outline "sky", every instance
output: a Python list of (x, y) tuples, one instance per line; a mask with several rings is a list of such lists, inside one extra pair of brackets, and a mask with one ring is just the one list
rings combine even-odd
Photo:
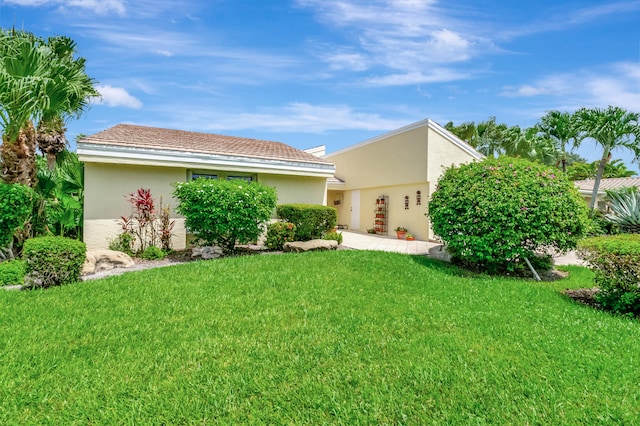
[[(640, 113), (640, 0), (601, 1), (521, 0), (147, 0), (0, 0), (0, 26), (27, 30), (41, 36), (66, 35), (77, 41), (79, 55), (87, 59), (87, 74), (96, 80), (101, 95), (81, 118), (68, 121), (67, 138), (74, 144), (77, 134), (92, 134), (121, 123), (126, 123), (279, 141), (301, 149), (324, 145), (329, 153), (428, 117), (441, 124), (484, 121), (492, 116), (505, 125), (533, 126), (546, 111), (615, 105)], [(586, 141), (578, 152), (592, 162), (600, 157), (599, 147)], [(639, 167), (621, 152), (614, 152), (614, 158), (622, 158), (636, 173)]]

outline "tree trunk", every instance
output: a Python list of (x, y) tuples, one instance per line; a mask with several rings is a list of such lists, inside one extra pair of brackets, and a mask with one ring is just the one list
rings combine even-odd
[(600, 161), (595, 180), (589, 208), (592, 215), (596, 207), (597, 197), (599, 187), (605, 167), (611, 157), (609, 149), (605, 149), (602, 159)]
[(36, 169), (36, 143), (35, 130), (32, 123), (30, 121), (20, 132), (15, 142), (9, 142), (4, 134), (0, 154), (2, 161), (2, 178), (6, 184), (19, 183), (31, 187), (35, 186), (37, 182)]

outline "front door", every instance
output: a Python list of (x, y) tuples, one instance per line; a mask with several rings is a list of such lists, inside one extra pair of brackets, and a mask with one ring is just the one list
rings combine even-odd
[(360, 227), (360, 190), (355, 190), (351, 192), (351, 229), (358, 230)]

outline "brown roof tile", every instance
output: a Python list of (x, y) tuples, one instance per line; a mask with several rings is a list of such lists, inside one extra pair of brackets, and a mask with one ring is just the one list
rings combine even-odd
[[(602, 192), (606, 190), (615, 189), (623, 187), (629, 187), (633, 186), (640, 187), (640, 177), (630, 177), (628, 178), (605, 178), (601, 180), (599, 187), (599, 192)], [(595, 181), (594, 179), (589, 179), (583, 180), (574, 181), (574, 185), (581, 191), (592, 191)]]
[(202, 133), (126, 124), (120, 124), (84, 138), (80, 142), (87, 144), (109, 145), (133, 148), (176, 151), (218, 155), (247, 157), (265, 159), (323, 164), (332, 164), (326, 160), (280, 142), (262, 140), (214, 134)]

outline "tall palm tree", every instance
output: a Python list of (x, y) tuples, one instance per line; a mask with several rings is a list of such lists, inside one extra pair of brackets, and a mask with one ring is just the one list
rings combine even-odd
[(496, 118), (492, 116), (485, 122), (478, 123), (476, 127), (476, 139), (471, 142), (471, 145), (483, 154), (489, 157), (495, 157), (505, 153), (504, 145), (504, 135), (507, 130), (507, 126), (504, 124), (496, 124)]
[(562, 112), (555, 110), (547, 112), (540, 120), (536, 127), (539, 133), (539, 135), (550, 141), (553, 146), (559, 154), (560, 158), (558, 160), (561, 165), (562, 170), (566, 173), (567, 169), (567, 145), (571, 143), (572, 147), (579, 144), (581, 134), (580, 130), (576, 125), (576, 116), (567, 112)]
[(7, 184), (17, 182), (32, 186), (35, 181), (35, 132), (31, 120), (39, 117), (45, 106), (44, 89), (46, 84), (47, 66), (50, 58), (46, 49), (42, 49), (42, 41), (29, 33), (13, 31), (0, 31), (0, 122), (3, 130), (0, 156), (2, 160), (2, 177)]
[(72, 39), (62, 36), (58, 36), (47, 39), (47, 45), (52, 51), (56, 59), (55, 65), (51, 67), (51, 72), (55, 77), (56, 83), (47, 87), (47, 94), (50, 102), (42, 113), (42, 117), (37, 128), (36, 136), (39, 150), (47, 157), (47, 164), (49, 169), (54, 169), (56, 162), (56, 156), (66, 148), (67, 142), (64, 134), (66, 130), (65, 125), (65, 119), (81, 115), (87, 107), (89, 98), (99, 96), (99, 92), (94, 87), (95, 81), (85, 73), (85, 58), (73, 58), (77, 50), (77, 45)]
[(83, 59), (74, 59), (75, 45), (71, 40), (65, 37), (53, 37), (46, 41), (27, 32), (12, 30), (0, 32), (0, 121), (3, 131), (1, 152), (2, 164), (2, 177), (6, 183), (21, 183), (32, 187), (36, 182), (35, 163), (36, 132), (32, 123), (37, 121), (41, 134), (50, 136), (42, 137), (41, 148), (49, 157), (60, 151), (60, 144), (65, 144), (64, 137), (49, 137), (64, 130), (64, 118), (82, 113), (87, 104), (88, 98), (98, 94), (93, 87), (93, 80), (86, 76)]
[[(576, 124), (585, 137), (592, 139), (602, 147), (602, 155), (596, 176), (589, 209), (594, 210), (598, 191), (605, 167), (611, 156), (611, 150), (618, 148), (628, 149), (634, 153), (636, 160), (640, 160), (640, 130), (639, 113), (630, 112), (620, 107), (609, 106), (605, 109), (593, 108), (582, 108), (576, 112)], [(583, 141), (579, 140), (577, 146)]]

